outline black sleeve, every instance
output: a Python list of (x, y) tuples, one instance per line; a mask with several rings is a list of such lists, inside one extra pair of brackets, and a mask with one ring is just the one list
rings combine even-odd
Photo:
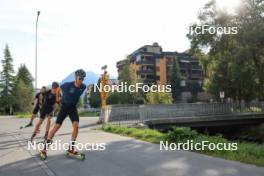
[(37, 98), (38, 100), (40, 93), (37, 93), (35, 96), (36, 100)]

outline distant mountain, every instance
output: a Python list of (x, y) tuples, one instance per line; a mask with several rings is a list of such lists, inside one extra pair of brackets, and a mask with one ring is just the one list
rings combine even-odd
[[(84, 84), (87, 85), (97, 83), (100, 76), (100, 74), (97, 74), (91, 71), (87, 71), (86, 74), (85, 81), (84, 79)], [(66, 82), (70, 82), (75, 80), (75, 76), (73, 71), (71, 74), (70, 74), (64, 79), (59, 83), (62, 84)], [(112, 77), (110, 76), (111, 79), (116, 79), (116, 77)]]

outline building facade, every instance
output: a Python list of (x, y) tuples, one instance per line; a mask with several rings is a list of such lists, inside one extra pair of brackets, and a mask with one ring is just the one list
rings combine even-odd
[(181, 53), (177, 52), (171, 52), (163, 51), (161, 46), (158, 45), (158, 43), (153, 43), (153, 45), (146, 45), (138, 49), (129, 55), (129, 60), (122, 60), (117, 63), (118, 74), (120, 73), (125, 65), (126, 64), (130, 64), (131, 67), (136, 71), (137, 77), (141, 79), (145, 84), (158, 84), (165, 85), (170, 83), (170, 78), (172, 71), (173, 61), (175, 58), (178, 63), (182, 79), (181, 82), (182, 95), (183, 93), (187, 97), (197, 93), (202, 92), (203, 72), (201, 67), (197, 58), (195, 58), (190, 54), (186, 52)]

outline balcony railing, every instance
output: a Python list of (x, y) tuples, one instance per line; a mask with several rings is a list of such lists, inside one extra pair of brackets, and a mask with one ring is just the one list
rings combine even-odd
[(137, 62), (138, 64), (147, 65), (154, 65), (155, 61), (154, 63), (154, 59), (153, 61), (151, 60), (142, 60)]

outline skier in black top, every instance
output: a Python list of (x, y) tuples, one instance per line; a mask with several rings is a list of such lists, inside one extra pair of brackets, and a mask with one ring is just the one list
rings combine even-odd
[(45, 97), (43, 107), (40, 113), (40, 118), (31, 137), (31, 141), (33, 141), (34, 138), (39, 131), (41, 125), (45, 119), (45, 117), (48, 117), (46, 128), (46, 130), (44, 138), (46, 140), (49, 130), (51, 121), (52, 113), (53, 113), (55, 109), (56, 103), (59, 103), (60, 100), (58, 92), (59, 88), (59, 84), (57, 82), (53, 82), (52, 85), (52, 89), (47, 91), (46, 90)]
[[(43, 86), (40, 91), (40, 92), (37, 93), (32, 100), (32, 105), (34, 105), (35, 104), (33, 111), (32, 110), (32, 115), (30, 121), (25, 127), (25, 128), (28, 127), (33, 126), (33, 121), (35, 118), (38, 112), (42, 110), (40, 109), (42, 109), (45, 97), (44, 97), (46, 90), (46, 88), (47, 87)], [(36, 99), (37, 101), (36, 105), (34, 102)], [(22, 126), (21, 128), (23, 128)]]

